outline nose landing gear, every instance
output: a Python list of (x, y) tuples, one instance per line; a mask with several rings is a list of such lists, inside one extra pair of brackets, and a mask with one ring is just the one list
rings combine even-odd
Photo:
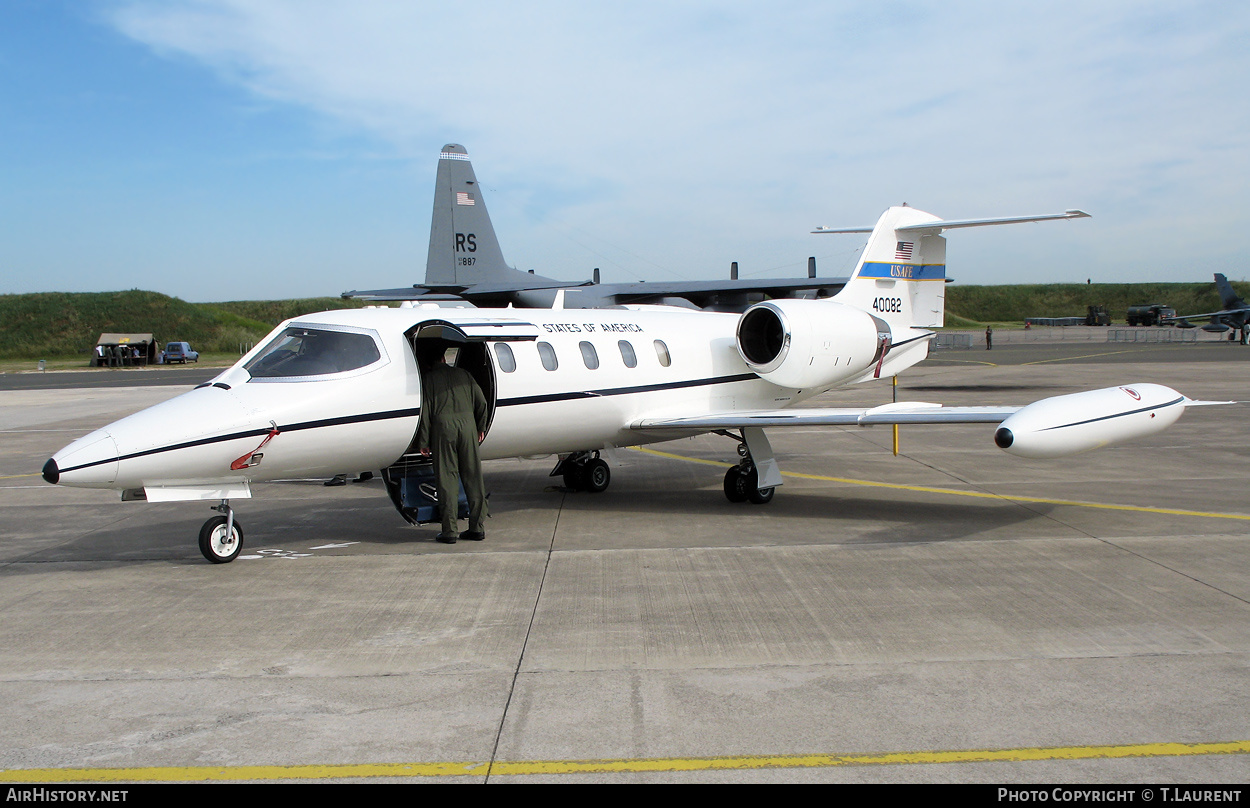
[(243, 531), (241, 526), (235, 519), (228, 500), (222, 500), (220, 505), (212, 508), (224, 515), (214, 516), (207, 520), (201, 528), (199, 535), (199, 548), (204, 557), (211, 562), (219, 564), (233, 561), (240, 553), (243, 542)]

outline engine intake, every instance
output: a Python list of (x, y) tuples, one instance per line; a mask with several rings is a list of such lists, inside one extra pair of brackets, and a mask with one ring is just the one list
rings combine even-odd
[(866, 312), (828, 300), (783, 299), (759, 303), (744, 312), (737, 327), (736, 343), (740, 354), (750, 369), (773, 384), (796, 389), (806, 389), (834, 384), (856, 377), (873, 367), (886, 349), (889, 329)]
[(757, 306), (744, 313), (737, 330), (738, 346), (745, 361), (759, 372), (767, 368), (773, 363), (784, 358), (783, 352), (789, 349), (790, 335), (787, 331), (787, 325), (779, 312), (772, 307)]

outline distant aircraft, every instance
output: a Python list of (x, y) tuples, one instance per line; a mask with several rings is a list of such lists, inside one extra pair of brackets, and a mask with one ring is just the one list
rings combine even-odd
[(854, 274), (840, 293), (829, 300), (784, 299), (761, 302), (740, 315), (644, 305), (607, 309), (368, 308), (306, 315), (283, 322), (266, 340), (209, 383), (91, 433), (57, 452), (43, 467), (44, 480), (65, 486), (121, 490), (123, 500), (221, 502), (199, 533), (200, 552), (213, 563), (231, 562), (239, 553), (244, 535), (229, 500), (250, 497), (252, 483), (380, 468), (392, 502), (403, 518), (415, 524), (423, 461), (414, 442), (420, 413), (422, 369), (431, 357), (455, 349), (455, 363), (475, 376), (490, 405), (490, 421), (482, 448), (483, 459), (557, 454), (554, 471), (570, 487), (595, 492), (607, 489), (611, 472), (600, 451), (714, 432), (736, 441), (739, 460), (723, 477), (728, 500), (767, 504), (783, 481), (765, 430), (790, 426), (997, 423), (993, 443), (1011, 454), (1033, 458), (1058, 457), (1157, 432), (1197, 403), (1160, 384), (1133, 384), (1039, 400), (1026, 406), (949, 407), (906, 401), (874, 407), (793, 409), (794, 405), (841, 386), (892, 376), (924, 359), (944, 316), (945, 228), (1085, 216), (1077, 211), (1053, 216), (947, 221), (908, 206), (887, 209), (873, 230)]
[(595, 308), (626, 304), (651, 303), (712, 310), (740, 312), (766, 294), (773, 297), (830, 297), (843, 287), (846, 277), (815, 278), (814, 259), (809, 260), (808, 278), (741, 280), (732, 272), (729, 280), (644, 282), (601, 284), (596, 270), (595, 279), (581, 282), (554, 279), (515, 269), (506, 264), (486, 207), (484, 196), (464, 146), (449, 143), (442, 148), (438, 166), (425, 283), (406, 288), (344, 292), (342, 296), (376, 301), (462, 299), (483, 307), (551, 307), (559, 290), (564, 289), (564, 308)]
[(1191, 321), (1205, 319), (1210, 321), (1202, 330), (1214, 333), (1221, 333), (1231, 328), (1240, 330), (1240, 341), (1243, 345), (1247, 344), (1247, 333), (1250, 329), (1250, 307), (1236, 292), (1223, 274), (1215, 272), (1214, 281), (1221, 298), (1222, 309), (1215, 312), (1176, 316), (1175, 320), (1178, 327), (1187, 328), (1194, 327)]

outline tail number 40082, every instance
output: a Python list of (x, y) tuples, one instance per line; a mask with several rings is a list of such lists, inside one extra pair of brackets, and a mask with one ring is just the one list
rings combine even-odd
[(883, 298), (879, 297), (874, 299), (872, 306), (873, 309), (880, 312), (891, 312), (900, 313), (902, 310), (902, 302), (901, 298)]

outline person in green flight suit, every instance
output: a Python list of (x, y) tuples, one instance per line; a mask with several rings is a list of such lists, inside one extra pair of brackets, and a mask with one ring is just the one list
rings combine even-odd
[[(488, 410), (485, 398), (478, 384), (466, 370), (448, 365), (444, 353), (439, 353), (422, 379), (422, 407), (416, 443), (424, 457), (433, 455), (442, 525), (437, 541), (450, 544), (460, 539), (478, 541), (485, 539), (484, 522), (487, 511), (479, 450), (487, 424)], [(463, 482), (469, 506), (469, 529), (457, 537), (458, 482)]]

